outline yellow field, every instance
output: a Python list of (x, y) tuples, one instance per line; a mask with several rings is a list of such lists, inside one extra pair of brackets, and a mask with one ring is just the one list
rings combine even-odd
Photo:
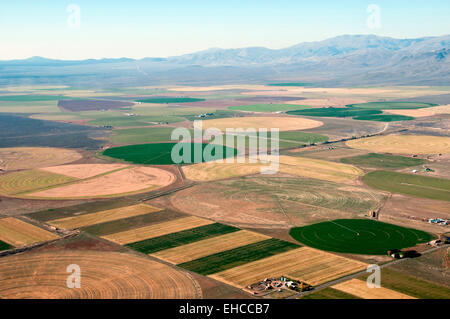
[(52, 233), (45, 230), (12, 217), (0, 219), (0, 240), (17, 247), (51, 240), (59, 238), (58, 236)]
[(84, 179), (99, 175), (129, 166), (130, 165), (120, 164), (78, 164), (74, 165), (67, 165), (46, 167), (40, 169), (52, 173), (60, 174), (80, 179)]
[(378, 136), (348, 141), (345, 143), (350, 147), (375, 152), (406, 154), (429, 154), (450, 153), (450, 137), (431, 136), (423, 135), (391, 135), (387, 136)]
[(192, 216), (188, 217), (185, 217), (165, 222), (150, 225), (113, 234), (108, 235), (103, 237), (103, 238), (122, 245), (160, 236), (168, 234), (198, 227), (214, 223), (215, 222), (211, 221)]
[(242, 288), (268, 277), (277, 277), (283, 275), (293, 279), (300, 280), (315, 286), (365, 269), (367, 265), (364, 263), (307, 247), (303, 247), (266, 258), (240, 266), (223, 271), (210, 276), (215, 279), (237, 287)]
[(112, 221), (134, 216), (142, 215), (154, 212), (161, 211), (161, 209), (149, 205), (143, 204), (134, 205), (126, 207), (122, 207), (99, 212), (64, 218), (53, 220), (47, 223), (63, 229), (73, 229), (105, 222)]
[(338, 284), (331, 287), (333, 288), (355, 296), (360, 298), (367, 299), (417, 299), (410, 296), (393, 290), (382, 287), (380, 288), (368, 288), (366, 282), (358, 279), (353, 279)]
[(450, 105), (443, 105), (439, 106), (427, 108), (417, 109), (395, 109), (391, 110), (389, 109), (383, 111), (385, 112), (398, 115), (410, 116), (418, 118), (432, 116), (442, 114), (450, 114)]
[[(40, 298), (51, 299), (140, 299), (158, 299), (201, 298), (202, 294), (197, 282), (188, 274), (144, 257), (116, 252), (77, 250), (76, 251), (65, 250), (61, 251), (41, 252), (32, 252), (5, 257), (0, 259), (0, 297), (14, 299)], [(66, 270), (71, 263), (79, 266), (81, 271), (81, 287), (73, 289), (67, 287), (67, 279), (69, 274)]]
[[(309, 158), (285, 156), (279, 156), (279, 172), (305, 177), (336, 182), (348, 182), (356, 179), (364, 173), (358, 168), (351, 165)], [(257, 163), (222, 163), (206, 162), (183, 167), (183, 172), (187, 178), (196, 181), (210, 181), (261, 173), (261, 168), (270, 166), (269, 164)], [(266, 156), (262, 159), (275, 161), (277, 157)]]
[(7, 170), (11, 170), (28, 169), (68, 163), (81, 159), (82, 155), (74, 150), (58, 148), (42, 147), (17, 147), (13, 148), (0, 148), (0, 169)]
[(223, 251), (232, 249), (250, 244), (271, 238), (254, 232), (243, 230), (236, 232), (188, 244), (165, 250), (151, 255), (174, 264), (178, 264), (196, 259)]
[(226, 118), (207, 120), (202, 122), (203, 129), (216, 128), (224, 132), (225, 132), (227, 128), (242, 128), (244, 129), (253, 128), (257, 129), (262, 128), (266, 128), (269, 130), (272, 128), (277, 128), (281, 131), (287, 131), (308, 129), (318, 127), (323, 125), (323, 122), (297, 117), (240, 117), (238, 118)]

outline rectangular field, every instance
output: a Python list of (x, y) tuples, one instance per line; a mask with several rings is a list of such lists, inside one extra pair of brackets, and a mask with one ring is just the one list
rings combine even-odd
[(382, 287), (378, 288), (369, 288), (366, 282), (362, 280), (356, 279), (351, 279), (351, 280), (343, 282), (332, 287), (338, 290), (358, 297), (364, 299), (417, 299), (410, 296), (393, 290)]
[(187, 230), (185, 230), (137, 242), (125, 245), (130, 248), (146, 254), (154, 253), (185, 245), (210, 238), (239, 231), (239, 229), (234, 227), (217, 223), (215, 223)]
[(191, 216), (151, 225), (133, 229), (126, 231), (108, 235), (101, 238), (103, 238), (122, 245), (138, 242), (146, 239), (153, 238), (176, 232), (188, 229), (190, 229), (214, 223), (208, 220), (199, 218), (197, 217)]
[(65, 229), (72, 229), (101, 223), (111, 221), (117, 220), (129, 217), (141, 215), (159, 211), (162, 209), (148, 205), (144, 204), (139, 204), (131, 206), (118, 208), (89, 214), (85, 214), (80, 216), (76, 216), (59, 219), (50, 221), (49, 224)]
[(178, 266), (203, 275), (209, 275), (252, 262), (269, 256), (273, 256), (299, 247), (301, 246), (292, 243), (273, 238), (229, 250), (217, 253), (197, 259), (184, 263), (179, 264)]
[(366, 269), (366, 264), (361, 262), (342, 257), (306, 247), (302, 247), (284, 253), (269, 257), (237, 267), (226, 270), (211, 276), (213, 278), (239, 288), (255, 283), (267, 277), (276, 277), (284, 275), (290, 278), (306, 282), (314, 286)]
[(0, 219), (0, 240), (5, 242), (16, 247), (26, 245), (47, 241), (59, 238), (58, 236), (52, 233), (45, 230), (12, 217), (8, 217), (6, 218)]
[(158, 258), (174, 264), (178, 264), (187, 262), (207, 256), (220, 252), (251, 244), (269, 239), (270, 237), (250, 231), (242, 230), (228, 234), (199, 241), (189, 244), (161, 251), (152, 255)]

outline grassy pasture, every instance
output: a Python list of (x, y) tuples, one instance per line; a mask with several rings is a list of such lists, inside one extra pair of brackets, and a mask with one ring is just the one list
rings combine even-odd
[[(174, 128), (170, 127), (150, 127), (148, 128), (134, 128), (128, 129), (114, 130), (113, 134), (110, 139), (115, 144), (137, 144), (144, 143), (163, 142), (167, 142), (171, 141), (171, 134)], [(193, 130), (190, 130), (191, 134), (193, 134)]]
[(392, 169), (407, 167), (422, 165), (428, 161), (418, 158), (413, 158), (401, 156), (396, 156), (383, 154), (373, 153), (369, 153), (369, 154), (351, 157), (347, 157), (340, 159), (343, 163), (355, 165), (363, 167), (386, 168), (394, 168)]
[(217, 223), (203, 226), (195, 228), (181, 231), (133, 243), (125, 245), (128, 247), (143, 253), (148, 254), (184, 245), (203, 240), (238, 231), (240, 230), (234, 227)]
[[(175, 164), (172, 158), (171, 154), (173, 147), (178, 143), (155, 143), (151, 144), (141, 144), (110, 148), (104, 151), (102, 155), (118, 159), (137, 164), (162, 165), (168, 165)], [(190, 143), (179, 143), (180, 145), (184, 145), (188, 150), (190, 147), (190, 163), (194, 163), (195, 159), (194, 155), (196, 152), (197, 147), (201, 147), (203, 153), (210, 144)], [(202, 162), (220, 159), (226, 157), (227, 152), (231, 152), (233, 156), (236, 155), (237, 151), (231, 148), (224, 146), (217, 146), (222, 149), (223, 155), (212, 153), (212, 158), (210, 159), (202, 157)]]
[(363, 182), (372, 187), (390, 192), (403, 194), (413, 196), (439, 200), (450, 201), (450, 180), (424, 176), (418, 175), (400, 173), (388, 171), (375, 171), (369, 173), (362, 177)]
[(340, 220), (328, 221), (302, 227), (291, 228), (290, 235), (296, 240), (304, 244), (321, 250), (345, 253), (363, 254), (370, 255), (385, 255), (388, 250), (412, 247), (419, 243), (427, 242), (434, 237), (426, 232), (366, 219), (338, 219)]
[(163, 97), (159, 98), (152, 98), (140, 99), (136, 100), (137, 102), (146, 103), (164, 104), (175, 103), (200, 102), (205, 101), (205, 99), (199, 98), (178, 98), (168, 97), (164, 98)]
[(264, 258), (294, 249), (299, 247), (299, 245), (273, 238), (266, 240), (229, 250), (221, 252), (204, 257), (188, 262), (179, 264), (180, 267), (205, 275), (209, 275)]
[(299, 299), (361, 299), (357, 297), (339, 290), (329, 287), (326, 288), (303, 296)]
[(2, 95), (4, 96), (0, 96), (0, 101), (15, 102), (27, 102), (46, 101), (56, 101), (61, 99), (62, 98), (67, 99), (67, 97), (59, 95)]

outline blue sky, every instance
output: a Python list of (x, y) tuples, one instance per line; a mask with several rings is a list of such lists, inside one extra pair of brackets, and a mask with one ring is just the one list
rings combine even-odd
[[(316, 41), (344, 34), (369, 34), (405, 38), (450, 34), (450, 1), (446, 0), (316, 0), (312, 1), (292, 0), (239, 0), (183, 0), (148, 1), (134, 0), (121, 1), (109, 0), (16, 0), (0, 2), (0, 59), (16, 59), (39, 55), (52, 58), (73, 59), (112, 57), (162, 57), (183, 54), (215, 47), (230, 48), (253, 46), (263, 46), (276, 49), (307, 41)], [(376, 4), (380, 10), (380, 28), (370, 28), (367, 23), (369, 15), (367, 9), (370, 4)], [(72, 12), (66, 11), (70, 4), (75, 4), (80, 10), (79, 28)]]

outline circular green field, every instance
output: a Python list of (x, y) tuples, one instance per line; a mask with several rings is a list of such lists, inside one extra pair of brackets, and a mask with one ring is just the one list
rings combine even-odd
[[(218, 160), (226, 157), (228, 152), (234, 156), (238, 153), (236, 149), (224, 146), (218, 146), (222, 148), (222, 154), (213, 152), (210, 152), (209, 148), (213, 148), (215, 145), (204, 143), (172, 143), (163, 143), (141, 144), (110, 148), (104, 151), (102, 154), (109, 157), (119, 159), (136, 164), (161, 165), (183, 164), (187, 164), (199, 162), (204, 162)], [(172, 149), (175, 147), (181, 147), (176, 153), (183, 157), (184, 153), (183, 149), (188, 150), (190, 149), (190, 155), (187, 156), (188, 160), (178, 164), (172, 157)], [(202, 155), (212, 153), (212, 157), (201, 156), (200, 160), (193, 156), (200, 153)], [(202, 151), (199, 152), (200, 146)]]
[(385, 255), (388, 250), (407, 248), (416, 246), (419, 243), (424, 243), (433, 239), (432, 235), (422, 231), (367, 219), (337, 219), (339, 220), (328, 221), (302, 227), (291, 228), (290, 235), (296, 240), (304, 244), (321, 250), (345, 253), (349, 253), (371, 255)]

